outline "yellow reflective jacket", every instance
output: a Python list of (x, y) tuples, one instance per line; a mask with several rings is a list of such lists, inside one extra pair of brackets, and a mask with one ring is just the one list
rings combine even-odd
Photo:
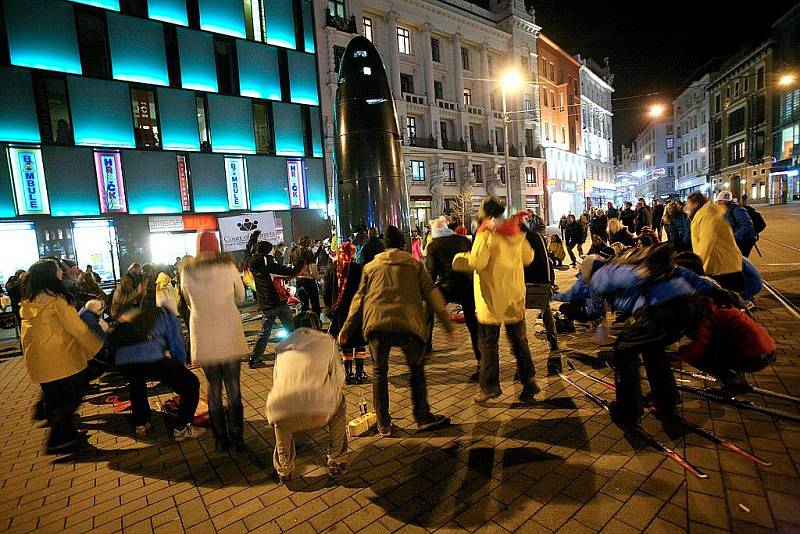
[(742, 271), (742, 255), (736, 244), (732, 229), (725, 217), (725, 208), (709, 202), (694, 214), (691, 223), (691, 237), (692, 249), (702, 260), (705, 273), (710, 276), (716, 276), (734, 273)]

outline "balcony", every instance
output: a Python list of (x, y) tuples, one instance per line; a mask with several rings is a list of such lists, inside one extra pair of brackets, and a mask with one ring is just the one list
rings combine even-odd
[(411, 93), (404, 92), (403, 95), (406, 102), (419, 105), (427, 105), (427, 97), (423, 95), (419, 95)]
[(459, 107), (457, 102), (449, 101), (441, 99), (437, 99), (437, 106), (443, 109), (454, 111), (458, 111)]
[(455, 151), (467, 151), (467, 145), (463, 138), (459, 141), (450, 141), (445, 138), (442, 142), (443, 149)]
[(352, 16), (348, 19), (338, 16), (331, 15), (330, 9), (326, 9), (326, 26), (331, 27), (343, 32), (353, 34), (357, 34), (357, 27), (355, 17)]
[(484, 116), (484, 110), (483, 108), (470, 105), (466, 105), (467, 112), (474, 115)]
[(435, 138), (431, 136), (426, 138), (424, 137), (417, 137), (417, 136), (406, 138), (404, 135), (403, 140), (403, 145), (408, 146), (424, 148), (431, 148), (433, 149), (438, 148), (437, 143)]
[(471, 148), (472, 152), (490, 154), (494, 154), (493, 147), (489, 144), (483, 144), (471, 142)]

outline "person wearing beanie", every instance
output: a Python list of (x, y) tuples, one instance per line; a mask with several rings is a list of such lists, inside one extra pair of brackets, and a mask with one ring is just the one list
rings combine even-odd
[(385, 249), (384, 245), (379, 238), (379, 233), (377, 227), (371, 227), (368, 232), (368, 240), (362, 249), (358, 263), (363, 266), (367, 264), (378, 254), (384, 251)]
[(427, 399), (427, 390), (424, 366), (426, 359), (425, 342), (428, 332), (423, 305), (424, 298), (439, 317), (448, 333), (453, 330), (441, 292), (437, 289), (424, 265), (403, 249), (406, 241), (402, 233), (395, 225), (386, 229), (384, 242), (387, 248), (364, 267), (359, 288), (352, 300), (348, 316), (339, 334), (340, 345), (345, 346), (361, 332), (368, 342), (373, 361), (373, 402), (378, 421), (378, 432), (385, 437), (391, 435), (392, 423), (389, 410), (388, 376), (389, 354), (393, 346), (401, 347), (409, 367), (414, 416), (419, 430), (429, 430), (449, 424), (449, 418), (432, 414)]

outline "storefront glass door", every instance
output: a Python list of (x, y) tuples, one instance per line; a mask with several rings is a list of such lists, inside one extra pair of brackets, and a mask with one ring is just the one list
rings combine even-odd
[(82, 220), (73, 222), (73, 234), (78, 264), (82, 271), (88, 265), (92, 265), (93, 269), (101, 278), (105, 282), (113, 281), (121, 276), (118, 255), (116, 229), (112, 220)]
[(39, 259), (37, 244), (37, 238), (33, 223), (2, 223), (0, 227), (0, 240), (6, 253), (0, 255), (0, 284), (4, 285), (7, 279), (20, 269), (26, 270)]
[[(151, 260), (154, 265), (171, 265), (175, 264), (177, 258), (189, 255), (194, 256), (196, 253), (196, 248), (197, 232), (189, 232), (175, 233), (166, 232), (162, 233), (150, 233), (150, 244)], [(219, 240), (219, 232), (215, 233)]]

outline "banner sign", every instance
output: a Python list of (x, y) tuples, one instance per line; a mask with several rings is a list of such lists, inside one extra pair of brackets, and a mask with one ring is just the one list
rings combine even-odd
[(306, 181), (304, 160), (300, 159), (287, 159), (287, 169), (288, 187), (290, 199), (290, 208), (308, 208), (306, 193)]
[(175, 216), (152, 216), (148, 217), (148, 222), (150, 233), (175, 232), (184, 231), (183, 217), (179, 215)]
[(189, 182), (189, 177), (188, 164), (185, 156), (181, 155), (177, 155), (177, 173), (179, 184), (179, 188), (181, 199), (182, 209), (184, 212), (188, 212), (192, 211), (192, 207)]
[(246, 166), (244, 157), (226, 157), (225, 162), (227, 183), (228, 203), (230, 210), (243, 210), (249, 207)]
[(212, 215), (183, 214), (185, 215), (153, 216), (148, 216), (149, 229), (151, 233), (203, 231), (216, 231), (218, 227), (216, 218)]
[(17, 211), (19, 215), (36, 214), (50, 214), (49, 199), (47, 192), (41, 150), (37, 148), (21, 148), (9, 147), (8, 151), (11, 170), (11, 177), (14, 189)]
[(229, 252), (245, 249), (251, 233), (256, 230), (261, 230), (260, 241), (269, 241), (276, 245), (277, 237), (276, 219), (273, 212), (265, 212), (261, 213), (245, 213), (235, 216), (218, 218), (222, 250)]
[(126, 213), (127, 209), (121, 165), (120, 152), (98, 152), (96, 151), (94, 155), (100, 201), (101, 213)]

